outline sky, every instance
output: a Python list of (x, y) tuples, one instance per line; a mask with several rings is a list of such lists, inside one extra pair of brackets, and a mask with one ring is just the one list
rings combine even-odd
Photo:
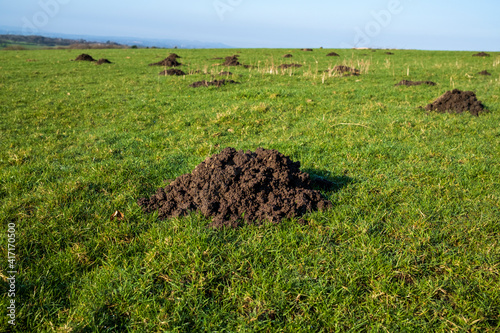
[(29, 34), (58, 33), (81, 35), (110, 36), (173, 39), (223, 43), (232, 47), (253, 48), (259, 47), (274, 48), (339, 48), (362, 47), (439, 50), (463, 50), (500, 51), (500, 0), (366, 0), (348, 1), (308, 0), (194, 0), (186, 1), (152, 0), (133, 1), (123, 0), (0, 0), (0, 25), (21, 28)]

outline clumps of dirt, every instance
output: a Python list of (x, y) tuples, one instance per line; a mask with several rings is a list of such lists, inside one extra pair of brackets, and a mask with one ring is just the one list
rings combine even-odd
[(313, 183), (308, 174), (300, 171), (300, 162), (294, 162), (288, 157), (275, 150), (257, 148), (255, 152), (234, 149), (229, 147), (205, 160), (190, 173), (182, 175), (164, 188), (159, 188), (156, 193), (149, 198), (143, 198), (137, 201), (145, 213), (150, 213), (158, 210), (158, 217), (162, 220), (178, 216), (185, 216), (191, 211), (199, 211), (206, 217), (212, 217), (211, 227), (236, 227), (243, 224), (262, 224), (265, 220), (277, 223), (286, 218), (299, 217), (308, 212), (326, 209), (332, 206), (331, 202), (322, 197), (320, 193), (312, 188)]
[(75, 58), (74, 61), (96, 61), (93, 57), (87, 54), (81, 54)]
[(359, 75), (360, 73), (358, 69), (353, 68), (343, 65), (338, 65), (333, 68), (333, 71), (335, 71), (342, 74), (353, 75)]
[(394, 55), (394, 53), (390, 52), (385, 52), (386, 55)]
[(436, 84), (435, 82), (429, 81), (417, 81), (403, 80), (398, 83), (394, 85), (397, 86), (402, 86), (400, 85), (410, 86), (416, 86), (425, 84), (426, 85), (435, 86)]
[(481, 101), (478, 101), (476, 96), (474, 92), (470, 91), (461, 91), (457, 89), (451, 90), (453, 91), (448, 91), (437, 99), (432, 103), (428, 104), (425, 108), (425, 110), (430, 111), (435, 111), (443, 113), (445, 112), (454, 113), (462, 113), (468, 111), (473, 115), (477, 116), (484, 111), (484, 106)]
[(486, 70), (476, 73), (480, 75), (491, 76), (491, 73), (490, 73)]
[(294, 56), (291, 54), (286, 54), (282, 56), (284, 57), (282, 58), (290, 58)]
[(173, 69), (170, 69), (160, 72), (159, 75), (170, 76), (183, 76), (187, 74), (181, 70), (172, 68)]
[(175, 59), (181, 58), (180, 56), (174, 53), (172, 53), (166, 58)]
[(198, 88), (196, 87), (204, 87), (213, 86), (220, 87), (226, 84), (237, 84), (239, 83), (233, 80), (228, 80), (222, 79), (224, 80), (205, 81), (207, 80), (198, 81), (193, 83), (188, 87)]
[(100, 59), (96, 62), (96, 65), (109, 64), (113, 63), (107, 59), (103, 58), (102, 58)]
[(330, 52), (332, 53), (329, 53), (325, 56), (332, 56), (339, 57), (340, 55), (335, 52)]
[(183, 65), (176, 60), (178, 58), (180, 58), (177, 54), (173, 53), (171, 54), (163, 60), (159, 62), (149, 64), (149, 66), (158, 66), (175, 67)]
[(239, 55), (234, 55), (225, 58), (224, 66), (240, 66), (241, 64), (238, 60)]
[(476, 54), (473, 54), (473, 56), (480, 57), (488, 57), (491, 55), (489, 54), (484, 52), (480, 52)]
[(219, 74), (220, 76), (224, 76), (233, 75), (233, 73), (228, 71), (221, 71)]
[(293, 68), (299, 68), (303, 66), (304, 65), (298, 64), (293, 63), (291, 64), (283, 64), (278, 67), (282, 69)]
[(314, 50), (309, 48), (305, 48), (301, 50), (304, 51), (309, 51), (309, 52)]

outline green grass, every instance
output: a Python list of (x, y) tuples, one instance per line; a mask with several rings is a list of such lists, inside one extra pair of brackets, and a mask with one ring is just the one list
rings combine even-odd
[[(390, 57), (382, 50), (336, 50), (342, 57), (324, 57), (333, 50), (177, 50), (184, 71), (207, 70), (214, 73), (229, 69), (240, 84), (196, 89), (187, 86), (196, 80), (211, 79), (210, 75), (198, 74), (182, 77), (158, 77), (163, 68), (146, 66), (167, 56), (172, 50), (88, 50), (94, 58), (107, 58), (115, 64), (98, 66), (85, 62), (71, 62), (82, 50), (0, 51), (0, 220), (2, 224), (2, 309), (7, 308), (7, 223), (16, 223), (17, 284), (15, 329), (9, 323), (3, 311), (0, 322), (1, 331), (34, 332), (160, 332), (235, 332), (454, 331), (491, 332), (500, 330), (500, 210), (500, 99), (500, 54), (485, 58), (472, 57), (473, 52), (396, 51)], [(307, 214), (308, 226), (289, 219), (278, 225), (247, 226), (234, 230), (209, 230), (209, 221), (197, 213), (163, 222), (142, 213), (136, 201), (164, 185), (164, 181), (189, 172), (205, 158), (229, 146), (239, 149), (273, 148), (301, 162), (302, 170), (338, 182), (338, 189), (323, 193), (335, 204), (331, 210)], [(450, 89), (474, 90), (490, 112), (479, 116), (429, 113), (420, 108)], [(341, 63), (361, 68), (362, 75), (345, 77), (324, 75), (323, 70)], [(255, 68), (222, 68), (213, 57), (231, 55), (240, 51), (240, 61)], [(435, 81), (437, 86), (393, 87), (402, 79)], [(305, 64), (300, 68), (270, 74), (271, 66), (289, 62)], [(117, 209), (126, 216), (121, 222), (109, 218)], [(475, 74), (485, 68), (494, 75), (485, 77)], [(295, 57), (286, 60), (280, 56), (291, 51)]]

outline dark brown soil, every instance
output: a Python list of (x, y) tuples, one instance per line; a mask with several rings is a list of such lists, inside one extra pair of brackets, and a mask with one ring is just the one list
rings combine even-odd
[(176, 59), (181, 58), (180, 56), (174, 53), (172, 53), (166, 58), (172, 59)]
[(76, 57), (74, 61), (96, 61), (93, 57), (87, 54), (80, 54), (80, 55)]
[(283, 64), (279, 66), (279, 68), (283, 69), (292, 68), (290, 67), (299, 68), (303, 66), (304, 65), (298, 64), (293, 63), (291, 64)]
[(240, 62), (239, 64), (238, 57), (239, 57), (238, 55), (234, 55), (225, 58), (224, 66), (240, 66), (241, 64)]
[(227, 75), (225, 76), (229, 75), (233, 75), (233, 73), (228, 71), (222, 71), (218, 74), (222, 76), (223, 76)]
[(290, 58), (294, 56), (291, 54), (286, 54), (282, 57), (286, 58)]
[(394, 55), (394, 53), (390, 52), (385, 52), (386, 55)]
[(243, 224), (262, 224), (265, 220), (277, 223), (286, 218), (299, 217), (310, 211), (327, 209), (333, 205), (317, 191), (312, 189), (312, 182), (308, 174), (300, 171), (300, 162), (294, 162), (276, 150), (271, 150), (259, 148), (254, 152), (241, 150), (237, 151), (233, 148), (226, 148), (221, 153), (213, 155), (197, 166), (192, 173), (182, 175), (164, 188), (158, 189), (156, 193), (149, 198), (141, 198), (138, 203), (147, 214), (157, 210), (159, 219), (167, 219), (171, 217), (184, 216), (191, 211), (199, 211), (206, 217), (212, 218), (211, 227), (236, 227)]
[(238, 84), (238, 82), (236, 82), (233, 80), (228, 80), (222, 79), (224, 80), (205, 81), (207, 80), (198, 81), (193, 83), (188, 87), (198, 88), (196, 87), (202, 87), (215, 86), (220, 87), (226, 84)]
[(149, 64), (149, 66), (157, 66), (176, 67), (182, 65), (182, 64), (175, 59), (180, 58), (177, 54), (173, 53), (168, 56), (168, 57), (161, 61), (156, 63)]
[(302, 51), (312, 51), (314, 50), (309, 48), (306, 48), (302, 49)]
[(473, 55), (473, 56), (480, 57), (488, 57), (491, 55), (489, 54), (484, 52), (480, 52), (478, 53)]
[(486, 70), (479, 72), (476, 74), (482, 75), (491, 76), (491, 73), (490, 73)]
[(335, 52), (330, 52), (332, 53), (329, 53), (325, 56), (334, 56), (339, 57), (340, 55)]
[(359, 70), (354, 68), (349, 67), (344, 65), (338, 65), (334, 67), (333, 70), (334, 71), (344, 74), (359, 75)]
[(99, 59), (96, 63), (98, 65), (107, 64), (111, 64), (112, 62), (111, 63), (108, 59), (103, 58)]
[(461, 91), (457, 89), (451, 90), (453, 91), (448, 91), (437, 99), (432, 103), (428, 104), (425, 108), (427, 111), (431, 111), (455, 113), (462, 113), (468, 111), (473, 115), (477, 116), (484, 111), (484, 107), (480, 100), (478, 102), (476, 95), (471, 91)]
[(400, 85), (410, 86), (414, 86), (426, 84), (426, 85), (435, 86), (436, 84), (435, 82), (429, 81), (415, 81), (403, 80), (398, 83), (394, 85), (397, 86), (402, 86)]
[(159, 75), (172, 76), (182, 76), (187, 74), (181, 70), (171, 68), (173, 69), (170, 69), (160, 72)]

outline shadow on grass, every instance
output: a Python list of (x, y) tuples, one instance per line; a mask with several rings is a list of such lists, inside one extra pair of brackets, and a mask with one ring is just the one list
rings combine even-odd
[(316, 169), (304, 169), (303, 172), (308, 173), (311, 179), (313, 188), (322, 190), (328, 192), (337, 192), (348, 185), (352, 183), (356, 183), (356, 180), (350, 177), (345, 175), (335, 176), (330, 176), (329, 172)]

